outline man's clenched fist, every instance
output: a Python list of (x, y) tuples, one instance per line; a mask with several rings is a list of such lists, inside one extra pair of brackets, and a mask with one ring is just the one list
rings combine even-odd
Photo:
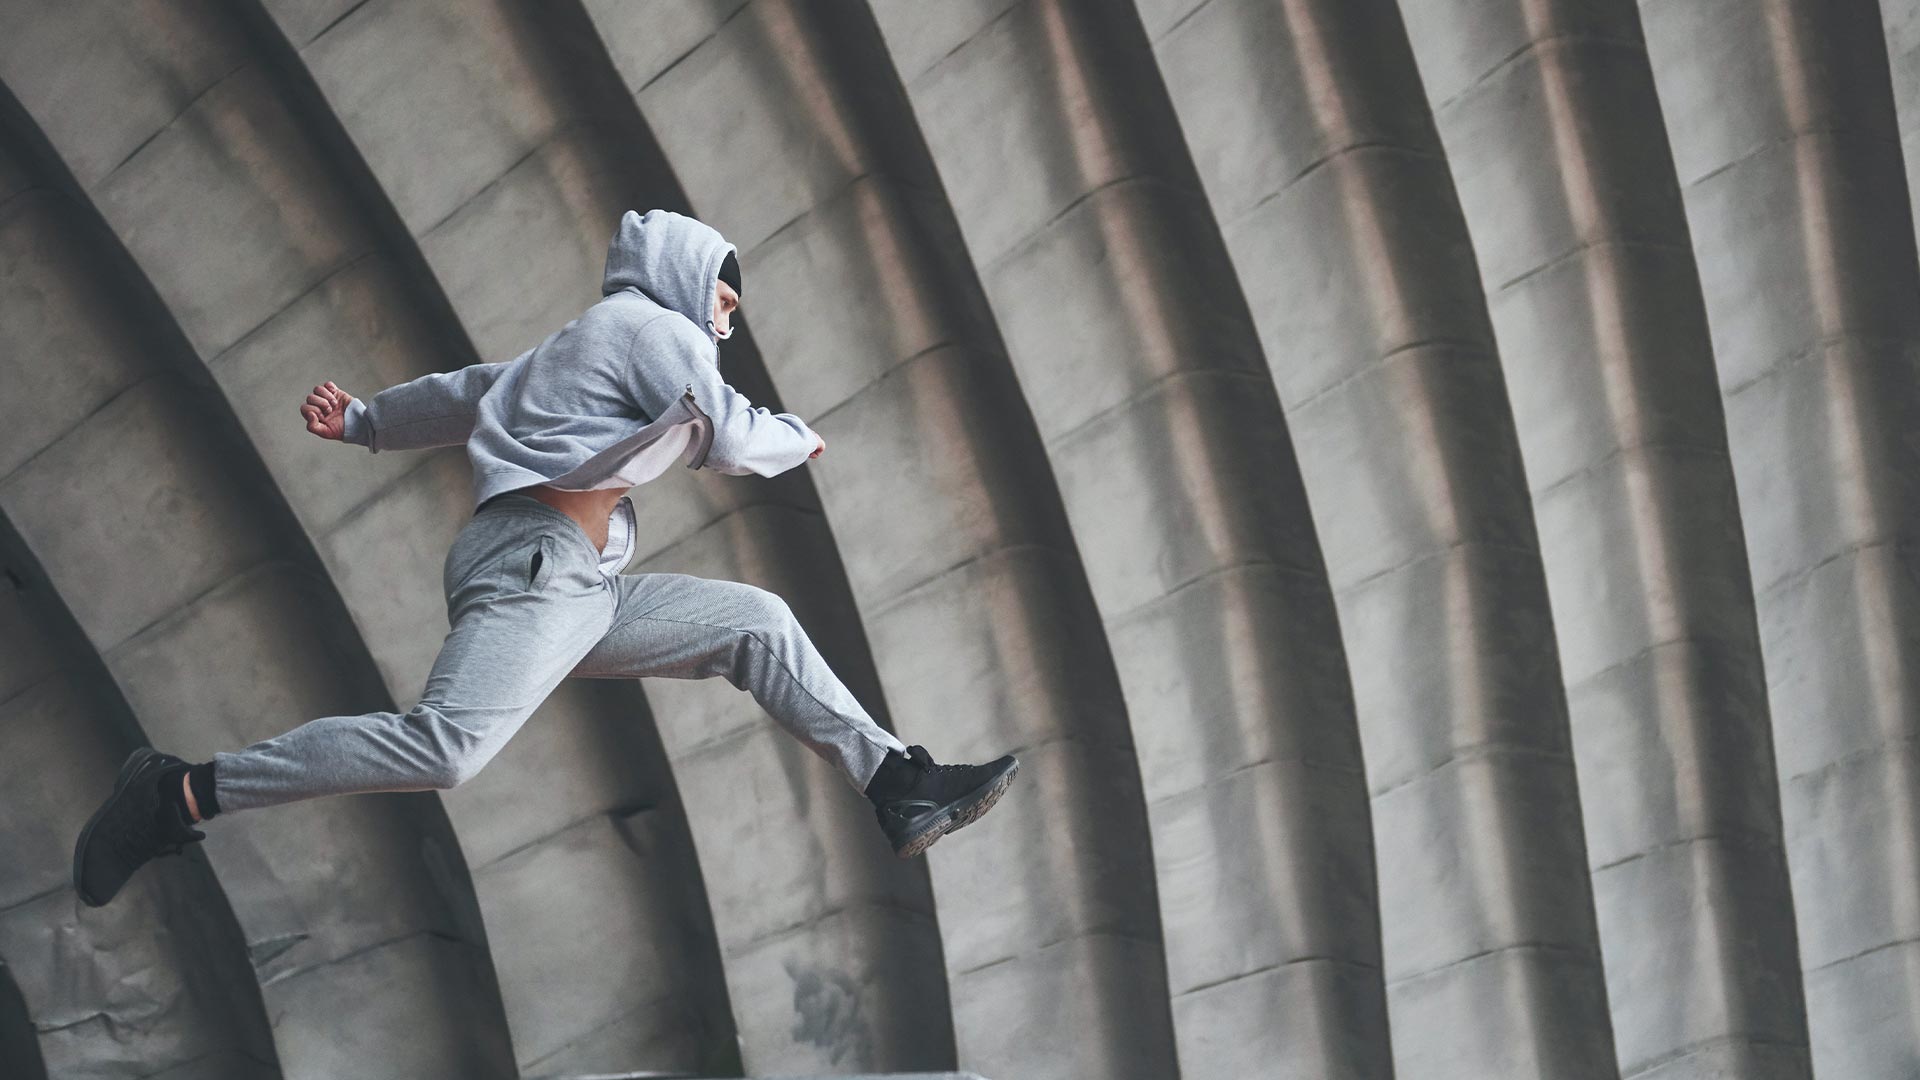
[(343, 439), (346, 408), (353, 398), (330, 381), (314, 388), (300, 408), (300, 412), (306, 423), (307, 430), (322, 438), (338, 441)]

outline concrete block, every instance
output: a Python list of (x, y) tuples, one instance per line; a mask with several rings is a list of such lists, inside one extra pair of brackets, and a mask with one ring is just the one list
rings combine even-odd
[(928, 350), (866, 387), (819, 422), (830, 450), (810, 466), (832, 515), (853, 592), (868, 610), (984, 552), (1016, 545), (1044, 544), (1055, 540), (1054, 517), (1034, 511), (1044, 495), (1038, 485), (1006, 485), (996, 480), (1037, 466), (1044, 453), (1032, 435), (1015, 424), (983, 424), (981, 418), (1012, 407), (1010, 381), (993, 370), (996, 362), (963, 345)]
[(1559, 669), (1551, 646), (1552, 620), (1531, 559), (1497, 547), (1477, 545), (1447, 550), (1366, 582), (1341, 596), (1340, 614), (1371, 791), (1381, 792), (1429, 772), (1468, 749), (1491, 746), (1520, 747), (1563, 758), (1569, 747)]
[[(1109, 621), (1228, 567), (1260, 562), (1316, 582), (1326, 580), (1293, 453), (1267, 373), (1205, 371), (1170, 376), (1052, 445), (1050, 456), (1096, 603)], [(1269, 416), (1273, 422), (1241, 425), (1224, 420), (1253, 415)]]
[(1670, 246), (1594, 246), (1545, 267), (1489, 296), (1489, 308), (1498, 327), (1502, 363), (1531, 489), (1544, 493), (1629, 443), (1727, 457), (1725, 426), (1703, 421), (1722, 414), (1718, 386), (1709, 356), (1709, 336), (1691, 251)]
[(636, 93), (685, 56), (748, 3), (748, 0), (721, 0), (711, 4), (641, 7), (615, 0), (586, 0), (585, 7), (608, 51), (612, 61), (626, 85)]
[[(1214, 247), (1193, 241), (1212, 227), (1199, 197), (1150, 176), (1128, 179), (1094, 191), (1048, 219), (1003, 258), (988, 264), (982, 251), (982, 278), (1041, 435), (1050, 445), (1169, 376), (1190, 371), (1234, 371), (1265, 376), (1266, 367), (1238, 296), (1209, 285), (1230, 273)], [(978, 220), (963, 213), (963, 224)]]
[[(1291, 409), (1287, 418), (1310, 497), (1330, 580), (1337, 592), (1452, 545), (1478, 543), (1507, 552), (1518, 573), (1538, 559), (1526, 479), (1510, 422), (1489, 422), (1489, 402), (1504, 402), (1504, 379), (1492, 352), (1441, 344), (1408, 347), (1304, 406)], [(1492, 414), (1505, 419), (1509, 414), (1502, 404)]]
[(1362, 767), (1352, 694), (1333, 605), (1323, 583), (1257, 563), (1216, 572), (1108, 624), (1108, 636), (1130, 712), (1146, 796), (1150, 803), (1192, 790), (1242, 768), (1281, 758), (1358, 771)]
[[(1303, 462), (1310, 442), (1302, 428), (1301, 406), (1376, 363), (1397, 363), (1403, 350), (1455, 357), (1455, 367), (1478, 363), (1491, 369), (1492, 335), (1470, 245), (1466, 242), (1446, 163), (1429, 149), (1366, 145), (1335, 157), (1243, 214), (1219, 220), (1244, 293), (1252, 299), (1252, 314)], [(1367, 428), (1375, 436), (1408, 426), (1403, 412), (1386, 427)], [(1457, 343), (1447, 350), (1419, 346), (1436, 341)], [(1483, 393), (1502, 384), (1482, 380)]]
[(1535, 509), (1555, 622), (1555, 637), (1566, 681), (1575, 685), (1639, 654), (1651, 644), (1688, 639), (1752, 648), (1755, 644), (1752, 599), (1743, 551), (1740, 511), (1734, 496), (1729, 466), (1724, 456), (1656, 447), (1630, 449), (1535, 497)]
[(1773, 1047), (1805, 1047), (1806, 1021), (1795, 956), (1793, 906), (1779, 849), (1757, 850), (1742, 842), (1710, 838), (1663, 848), (1595, 872), (1592, 882), (1621, 1070), (1631, 1076), (1655, 1065), (1676, 1047), (1702, 1045), (1730, 1032), (1762, 1053)]
[(297, 411), (312, 387), (329, 380), (362, 401), (434, 369), (458, 364), (428, 339), (424, 322), (401, 313), (395, 300), (407, 292), (395, 266), (377, 251), (353, 262), (292, 303), (208, 365), (241, 424), (289, 503), (312, 535), (326, 534), (360, 505), (423, 464), (424, 454), (404, 452), (369, 453), (364, 447), (322, 440), (309, 433)]
[(1380, 971), (1378, 903), (1368, 804), (1357, 772), (1279, 761), (1241, 769), (1200, 788), (1149, 805), (1160, 918), (1166, 943), (1170, 992), (1177, 996), (1277, 966), (1322, 959)]
[[(958, 1003), (963, 975), (990, 966), (1034, 961), (1052, 943), (1078, 937), (1114, 935), (1152, 944), (1154, 978), (1162, 980), (1150, 993), (1163, 1001), (1165, 970), (1160, 944), (1160, 915), (1130, 883), (1153, 871), (1145, 847), (1133, 839), (1147, 833), (1131, 751), (1060, 739), (1019, 749), (1020, 774), (992, 812), (940, 841), (924, 855), (941, 911), (965, 913), (941, 921), (945, 952)], [(1074, 992), (1088, 996), (1106, 993), (1089, 982)], [(962, 1058), (967, 1057), (967, 1035), (962, 1034)], [(966, 1006), (956, 1004), (957, 1023)]]
[(1159, 945), (1123, 935), (1095, 934), (1068, 938), (982, 968), (959, 971), (953, 977), (954, 1021), (961, 1064), (988, 1076), (1077, 1076), (1164, 1080), (1164, 1062), (1173, 1059), (1170, 1024), (1141, 1023), (1139, 1018), (1165, 1006), (1164, 967)]
[(833, 1074), (855, 1069), (938, 1069), (954, 1060), (952, 1024), (937, 926), (930, 914), (863, 902), (824, 913), (802, 927), (730, 949), (727, 959), (728, 989), (740, 1027), (743, 1060), (750, 1074), (770, 1071)]
[(1295, 961), (1175, 995), (1171, 1004), (1180, 1061), (1203, 1062), (1211, 1075), (1239, 1080), (1359, 1080), (1388, 1074), (1391, 1067), (1389, 1045), (1376, 1036), (1386, 1025), (1386, 1005), (1378, 968), (1359, 968), (1317, 958)]
[(343, 190), (331, 181), (315, 150), (264, 69), (255, 65), (242, 68), (197, 99), (192, 108), (92, 190), (98, 209), (152, 282), (201, 358), (213, 358), (366, 249), (368, 237), (356, 227)]
[[(678, 61), (636, 91), (636, 99), (681, 183), (702, 203), (701, 193), (720, 187), (728, 189), (723, 214), (710, 221), (744, 252), (877, 166), (851, 95), (860, 91), (826, 72), (837, 61), (804, 4), (753, 3), (720, 24)], [(725, 130), (726, 138), (714, 138), (716, 126)]]
[(1667, 845), (1705, 836), (1735, 836), (1757, 843), (1780, 836), (1780, 809), (1760, 656), (1750, 647), (1691, 640), (1662, 644), (1569, 690), (1570, 724), (1582, 796), (1590, 864), (1603, 867)]
[(0, 363), (9, 391), (0, 397), (0, 476), (5, 476), (57, 441), (145, 374), (131, 362), (132, 344), (112, 312), (113, 298), (93, 288), (83, 256), (72, 247), (68, 212), (57, 198), (44, 189), (18, 196), (0, 211), (0, 299)]
[(219, 4), (205, 0), (131, 9), (108, 0), (89, 0), (78, 4), (12, 5), (7, 14), (7, 33), (0, 36), (0, 74), (83, 186), (92, 187), (153, 135), (173, 121), (209, 88), (246, 59), (236, 24), (220, 16)]
[[(930, 245), (921, 241), (933, 212), (929, 194), (907, 187), (888, 173), (865, 175), (821, 199), (753, 249), (742, 248), (743, 311), (787, 408), (810, 420), (834, 409), (925, 351), (943, 343), (952, 330), (949, 308), (959, 306)], [(836, 440), (834, 453), (815, 461), (814, 469), (844, 455)], [(849, 297), (879, 298), (880, 302), (847, 303)]]
[[(0, 503), (97, 649), (107, 650), (267, 555), (269, 549), (247, 500), (259, 494), (233, 484), (221, 458), (228, 448), (208, 436), (200, 408), (174, 384), (151, 380), (117, 397), (0, 484)], [(143, 463), (139, 470), (124, 467), (129, 460)], [(164, 543), (143, 543), (148, 537), (164, 537)], [(95, 513), (98, 507), (114, 507), (114, 513)]]
[[(540, 50), (525, 47), (529, 16), (504, 3), (445, 8), (433, 4), (386, 3), (361, 5), (302, 48), (302, 59), (401, 217), (416, 236), (424, 234), (554, 134), (562, 122), (559, 90)], [(425, 40), (453, 62), (420, 64), (417, 51)]]
[[(1431, 772), (1375, 797), (1372, 805), (1380, 890), (1386, 975), (1392, 986), (1490, 954), (1513, 956), (1524, 969), (1574, 964), (1591, 971), (1599, 964), (1573, 765), (1565, 756), (1502, 747), (1456, 758)], [(1455, 999), (1456, 1023), (1496, 1016), (1474, 1006), (1486, 997)], [(1580, 980), (1541, 989), (1546, 998), (1564, 1004)], [(1604, 1002), (1599, 1014), (1582, 1018), (1605, 1029)], [(1473, 1038), (1476, 1044), (1494, 1044), (1484, 1031)], [(1426, 1045), (1424, 1036), (1405, 1045)]]
[(1913, 613), (1920, 610), (1920, 544), (1867, 547), (1837, 554), (1763, 600), (1759, 619), (1780, 775), (1791, 780), (1843, 760), (1877, 756), (1889, 745), (1920, 736), (1908, 696), (1909, 676), (1896, 659), (1920, 646), (1920, 630)]
[[(1532, 945), (1516, 945), (1460, 962), (1415, 979), (1388, 984), (1389, 1014), (1394, 1030), (1395, 1074), (1473, 1077), (1550, 1076), (1572, 1080), (1609, 1080), (1618, 1076), (1596, 958)], [(1511, 1004), (1493, 1011), (1483, 1006), (1492, 1000)]]
[(516, 1055), (526, 1069), (549, 1067), (576, 1042), (589, 1041), (603, 1055), (589, 1062), (578, 1050), (568, 1055), (571, 1067), (613, 1071), (637, 1061), (665, 1069), (698, 1069), (702, 1041), (694, 1032), (700, 994), (692, 985), (714, 953), (710, 925), (689, 925), (677, 901), (684, 890), (671, 866), (641, 855), (622, 836), (623, 823), (600, 813), (491, 862), (473, 873), (475, 890), (489, 927), (490, 954), (499, 978)]
[(623, 212), (621, 178), (610, 170), (592, 129), (578, 124), (563, 127), (421, 237), (421, 249), (479, 355), (485, 361), (511, 360), (572, 321), (601, 299), (607, 246)]
[(982, 761), (1067, 734), (1125, 745), (1131, 743), (1118, 693), (1087, 674), (1105, 669), (1104, 645), (1086, 601), (1075, 595), (1073, 561), (1050, 549), (1024, 546), (990, 552), (883, 604), (865, 609), (867, 629), (884, 690), (902, 741), (925, 743), (937, 759)]

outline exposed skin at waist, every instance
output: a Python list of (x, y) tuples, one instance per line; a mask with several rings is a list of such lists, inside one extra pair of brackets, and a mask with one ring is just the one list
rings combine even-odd
[(536, 485), (519, 489), (513, 493), (533, 498), (562, 512), (578, 523), (597, 549), (603, 551), (607, 542), (609, 517), (620, 498), (626, 494), (625, 489), (615, 488), (581, 491), (566, 491), (543, 485)]

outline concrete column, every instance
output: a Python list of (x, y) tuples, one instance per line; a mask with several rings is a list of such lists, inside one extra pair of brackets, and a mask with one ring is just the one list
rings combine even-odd
[(1673, 165), (1633, 2), (1527, 4), (1453, 0), (1400, 0), (1478, 256), (1532, 487), (1570, 711), (1618, 1055), (1625, 1076), (1807, 1077), (1806, 1025), (1752, 588), (1704, 308)]
[[(395, 700), (411, 701), (445, 630), (438, 571), (445, 544), (469, 514), (465, 469), (458, 450), (433, 455), (369, 455), (313, 440), (291, 411), (311, 385), (330, 376), (358, 394), (473, 358), (471, 346), (421, 268), (417, 250), (329, 120), (291, 51), (265, 14), (244, 4), (215, 13), (191, 5), (150, 9), (153, 34), (178, 46), (134, 68), (150, 83), (134, 96), (163, 96), (177, 82), (199, 90), (188, 44), (219, 40), (237, 64), (96, 190), (116, 192), (102, 204), (174, 309), (184, 314), (198, 358), (234, 406), (347, 599)], [(644, 815), (644, 831), (676, 835), (677, 803), (648, 750), (633, 693), (568, 689), (528, 725), (535, 735), (449, 801), (494, 939), (507, 1010), (522, 1063), (541, 1064), (559, 1053), (583, 1057), (585, 1066), (625, 1065), (637, 1054), (690, 1067), (726, 1068), (737, 1059), (716, 972), (700, 981), (701, 943), (712, 952), (696, 890), (690, 922), (679, 887), (693, 863), (682, 827), (678, 840), (634, 851), (629, 836)], [(88, 52), (104, 81), (127, 79), (111, 49)], [(577, 931), (590, 920), (631, 949), (610, 949)], [(556, 758), (573, 763), (568, 786), (539, 782)], [(209, 224), (250, 210), (258, 228), (232, 229)], [(124, 32), (114, 20), (89, 20), (96, 35)], [(638, 758), (641, 769), (609, 770), (604, 763)], [(85, 154), (86, 139), (69, 133), (68, 153)], [(395, 589), (393, 578), (410, 572), (417, 589)], [(184, 223), (184, 228), (147, 228), (155, 220)], [(555, 890), (563, 879), (593, 887)]]
[[(947, 317), (929, 328), (978, 350), (977, 364), (1010, 364), (1025, 394), (1015, 408), (966, 400), (958, 425), (1000, 431), (996, 410), (1025, 420), (1028, 410), (1068, 518), (1126, 701), (1149, 824), (1179, 1067), (1200, 1076), (1278, 1069), (1292, 1075), (1378, 1075), (1388, 1070), (1370, 839), (1351, 698), (1326, 581), (1277, 400), (1194, 183), (1169, 192), (1166, 170), (1145, 160), (1177, 137), (1166, 109), (1134, 108), (1128, 87), (1153, 80), (1151, 58), (1123, 26), (1030, 4), (969, 35), (916, 6), (880, 5), (881, 38), (856, 17), (808, 21), (793, 5), (761, 2), (641, 90), (648, 116), (674, 117), (714, 86), (745, 87), (767, 127), (704, 156), (690, 127), (679, 137), (715, 192), (758, 220), (767, 261), (789, 276), (777, 284), (782, 386), (820, 387), (839, 424), (873, 426), (825, 373), (888, 340), (840, 317), (849, 303), (892, 312), (917, 332), (926, 312), (958, 309), (978, 327)], [(803, 145), (831, 147), (801, 192), (780, 184), (778, 164)], [(890, 470), (856, 478), (841, 464), (848, 506), (874, 505)], [(1067, 155), (1108, 137), (1134, 150), (1075, 173)], [(830, 506), (836, 485), (832, 466), (822, 470)], [(929, 67), (936, 42), (957, 47)], [(990, 131), (977, 123), (989, 115), (1009, 122)]]
[(1646, 39), (1682, 189), (1714, 344), (1765, 659), (1815, 1075), (1863, 1080), (1911, 1075), (1920, 1065), (1920, 694), (1920, 383), (1920, 273), (1880, 11), (1866, 0), (1658, 0), (1640, 5)]
[(1616, 1076), (1561, 677), (1526, 478), (1468, 235), (1397, 9), (1383, 0), (1142, 4), (1145, 25), (1279, 388), (1332, 580), (1355, 690), (1373, 809), (1394, 1062), (1406, 1076)]
[[(684, 205), (647, 132), (619, 85), (577, 7), (406, 3), (315, 11), (300, 4), (268, 4), (324, 99), (481, 358), (504, 360), (533, 345), (597, 300), (607, 243), (623, 210)], [(826, 1069), (947, 1066), (952, 1058), (942, 1031), (946, 1001), (923, 866), (893, 860), (866, 805), (841, 778), (728, 685), (649, 686), (664, 754), (684, 799), (738, 1032), (740, 1061), (751, 1072), (813, 1060)], [(789, 597), (830, 661), (883, 717), (843, 588), (817, 568), (838, 563), (804, 473), (771, 484), (677, 471), (637, 493), (648, 548), (711, 527), (672, 568), (772, 582)], [(722, 361), (730, 379), (755, 366), (746, 339), (728, 341)], [(539, 1069), (611, 1070), (617, 1063), (578, 1056), (538, 1060)], [(596, 1006), (605, 1024), (620, 999), (607, 995)], [(423, 40), (443, 62), (421, 63)]]
[[(1167, 1076), (1172, 1067), (1147, 835), (1134, 782), (1138, 773), (1101, 631), (1040, 445), (878, 32), (857, 10), (759, 1), (660, 32), (655, 20), (608, 5), (593, 6), (614, 57), (696, 206), (712, 206), (741, 248), (747, 313), (786, 403), (818, 425), (830, 448), (812, 467), (903, 738), (925, 743), (939, 760), (980, 760), (1010, 751), (1022, 756), (1024, 775), (1002, 808), (930, 853), (961, 1062), (985, 1072), (1034, 1076)], [(709, 104), (725, 102), (725, 121), (715, 121)]]
[[(8, 97), (5, 154), (33, 144), (28, 171), (37, 184), (8, 203), (0, 318), (10, 338), (0, 357), (5, 455), (0, 460), (0, 506), (61, 597), (143, 728), (160, 748), (190, 760), (275, 735), (299, 718), (391, 707), (317, 561), (217, 393), (191, 380), (190, 345), (140, 275), (43, 144), (19, 128), (21, 105)], [(421, 1077), (490, 1077), (511, 1073), (497, 991), (470, 886), (444, 815), (430, 794), (332, 800), (211, 823), (205, 843), (245, 935), (287, 1076), (332, 1076), (363, 1071), (371, 1061)], [(0, 64), (12, 89), (35, 86), (22, 35), (7, 34)]]
[[(159, 861), (134, 878), (107, 909), (88, 908), (72, 887), (72, 848), (79, 829), (113, 786), (123, 759), (145, 740), (102, 666), (9, 524), (0, 519), (0, 789), (10, 813), (0, 843), (0, 1074), (13, 1080), (84, 1075), (101, 1077), (196, 1076), (229, 1080), (280, 1080), (273, 1039), (243, 935), (208, 860), (202, 852)], [(0, 236), (5, 234), (12, 206), (0, 210)], [(0, 269), (0, 289), (19, 279)]]

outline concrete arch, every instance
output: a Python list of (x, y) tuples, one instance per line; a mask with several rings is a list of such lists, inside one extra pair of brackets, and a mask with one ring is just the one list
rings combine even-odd
[[(335, 117), (387, 197), (481, 357), (513, 356), (595, 301), (607, 237), (624, 209), (682, 205), (674, 183), (625, 96), (600, 92), (613, 71), (577, 8), (549, 7), (536, 16), (510, 4), (449, 11), (420, 5), (369, 5), (327, 22), (283, 5), (270, 5)], [(771, 725), (755, 705), (726, 686), (663, 683), (647, 689), (689, 816), (746, 1068), (927, 1068), (951, 1065), (944, 989), (923, 866), (892, 861), (866, 807), (832, 771)], [(648, 567), (746, 578), (786, 594), (826, 656), (871, 705), (878, 702), (858, 625), (848, 618), (834, 550), (803, 474), (772, 485), (683, 477), (649, 486), (637, 497), (645, 525)], [(745, 339), (727, 343), (729, 376), (747, 389), (754, 361)], [(428, 35), (461, 64), (420, 66), (415, 43)], [(504, 267), (496, 253), (509, 248), (516, 258)]]
[[(590, 5), (627, 84), (698, 207), (727, 222), (741, 253), (747, 313), (784, 401), (818, 426), (830, 448), (812, 467), (902, 738), (926, 742), (937, 756), (976, 760), (1012, 750), (1020, 754), (1043, 806), (984, 819), (966, 838), (931, 852), (960, 1061), (987, 1074), (1042, 1076), (1170, 1076), (1172, 1060), (1150, 857), (1124, 708), (1049, 470), (938, 184), (873, 23), (856, 10), (764, 0), (716, 7), (662, 29), (635, 9)], [(725, 102), (729, 110), (725, 139), (714, 138), (705, 104)]]
[(1626, 1075), (1728, 1074), (1808, 1077), (1805, 1013), (1753, 594), (1704, 305), (1636, 6), (1631, 2), (1532, 5), (1400, 0), (1475, 245), (1533, 494), (1569, 707), (1619, 1059)]
[[(957, 208), (970, 223), (995, 216), (976, 203), (950, 209), (936, 169), (919, 134), (959, 118), (949, 111), (915, 113), (891, 66), (926, 10), (883, 14), (881, 28), (846, 8), (827, 15), (805, 5), (761, 2), (738, 10), (699, 44), (657, 42), (625, 74), (689, 185), (747, 223), (760, 317), (782, 389), (865, 453), (818, 466), (829, 511), (848, 537), (850, 572), (869, 610), (885, 605), (899, 586), (968, 556), (948, 538), (974, 492), (1028, 490), (1029, 513), (1059, 520), (1061, 497), (1117, 669), (1128, 708), (1146, 727), (1099, 737), (1116, 742), (1115, 771), (1143, 772), (1182, 1068), (1209, 1076), (1278, 1065), (1307, 1074), (1365, 1075), (1387, 1069), (1371, 850), (1351, 705), (1332, 609), (1269, 378), (1253, 347), (1186, 363), (1129, 343), (1203, 331), (1190, 316), (1073, 319), (1116, 282), (1189, 300), (1197, 292), (1136, 261), (1048, 282), (989, 275), (990, 301), (952, 217)], [(996, 439), (1033, 404), (1043, 417), (1017, 452), (1047, 459), (1059, 491), (1034, 470), (954, 475), (963, 454), (927, 438), (934, 426), (909, 377), (931, 385), (934, 365), (973, 369), (937, 426)], [(944, 85), (984, 116), (1040, 115), (1059, 103), (1003, 87), (999, 71)], [(704, 138), (693, 107), (726, 89), (753, 123), (724, 142)], [(1050, 339), (1017, 294), (1059, 303), (1075, 327), (1114, 325), (1082, 344)], [(1162, 199), (1094, 195), (1100, 216), (1162, 208)], [(1158, 1034), (1140, 1027), (1123, 1069), (1172, 1069), (1137, 1048)], [(1231, 399), (1243, 410), (1267, 406), (1272, 425), (1221, 423)], [(995, 316), (1025, 331), (1009, 367)], [(1054, 255), (1084, 253), (1086, 218), (1073, 236), (1050, 245)], [(906, 509), (902, 524), (872, 525), (881, 507)], [(1166, 445), (1192, 448), (1168, 465), (1156, 452)], [(1161, 1008), (1143, 999), (1104, 1006), (1112, 1010)], [(1029, 384), (1023, 400), (1007, 374)], [(1152, 756), (1133, 765), (1132, 744)]]
[[(6, 153), (21, 160), (33, 185), (7, 202), (10, 289), (0, 296), (0, 320), (12, 338), (0, 361), (8, 385), (0, 508), (44, 570), (143, 728), (161, 747), (191, 759), (278, 733), (283, 715), (321, 715), (387, 706), (371, 664), (309, 548), (218, 395), (196, 380), (189, 340), (65, 173), (17, 100), (5, 98)], [(321, 803), (299, 814), (259, 814), (229, 822), (204, 842), (249, 944), (283, 1069), (291, 1076), (336, 1076), (371, 1058), (420, 1076), (497, 1076), (512, 1069), (498, 1021), (499, 1000), (471, 890), (443, 812), (431, 796), (396, 794)], [(2, 62), (11, 92), (32, 92), (15, 36)], [(182, 678), (221, 656), (225, 678)]]
[[(278, 1080), (281, 1075), (265, 1010), (241, 930), (208, 861), (197, 849), (184, 858), (164, 860), (134, 879), (109, 909), (89, 909), (72, 893), (71, 856), (74, 835), (115, 780), (125, 755), (145, 740), (101, 664), (10, 525), (0, 517), (0, 788), (12, 813), (0, 839), (0, 1007), (0, 1076), (32, 1080), (84, 1074), (97, 1077), (200, 1076), (225, 1080)], [(6, 209), (0, 209), (0, 238), (8, 234)], [(13, 276), (0, 269), (0, 284)]]
[[(292, 407), (331, 358), (334, 378), (361, 392), (476, 358), (408, 234), (337, 128), (275, 23), (257, 6), (156, 8), (154, 32), (171, 41), (221, 40), (232, 67), (200, 93), (188, 113), (152, 138), (126, 168), (151, 161), (143, 206), (108, 203), (140, 262), (153, 269), (169, 302), (194, 320), (192, 337), (209, 378), (229, 397), (377, 657), (390, 696), (403, 701), (416, 693), (445, 627), (436, 572), (446, 543), (468, 515), (467, 486), (459, 452), (368, 458), (314, 441), (293, 423)], [(569, 686), (536, 717), (512, 752), (483, 777), (445, 796), (492, 940), (517, 1061), (528, 1070), (592, 1070), (645, 1064), (713, 1072), (736, 1068), (738, 1056), (677, 800), (640, 701), (630, 688)], [(256, 229), (144, 228), (141, 215), (202, 222), (237, 207), (251, 211)], [(157, 83), (192, 50), (176, 49), (145, 68)], [(627, 947), (607, 950), (580, 925), (596, 925)], [(558, 765), (572, 778), (566, 785), (538, 781)], [(283, 288), (259, 289), (252, 282), (279, 278)]]
[(1876, 1078), (1908, 1075), (1920, 1067), (1920, 643), (1920, 411), (1920, 273), (1880, 11), (1865, 0), (1834, 2), (1665, 0), (1640, 5), (1644, 30), (1681, 185), (1711, 326), (1767, 673), (1815, 1075)]
[(1333, 582), (1355, 686), (1373, 808), (1394, 1057), (1401, 1069), (1425, 1076), (1616, 1076), (1566, 712), (1533, 516), (1506, 392), (1467, 233), (1398, 11), (1384, 1), (1272, 3), (1156, 3), (1144, 12), (1150, 38), (1280, 390)]

